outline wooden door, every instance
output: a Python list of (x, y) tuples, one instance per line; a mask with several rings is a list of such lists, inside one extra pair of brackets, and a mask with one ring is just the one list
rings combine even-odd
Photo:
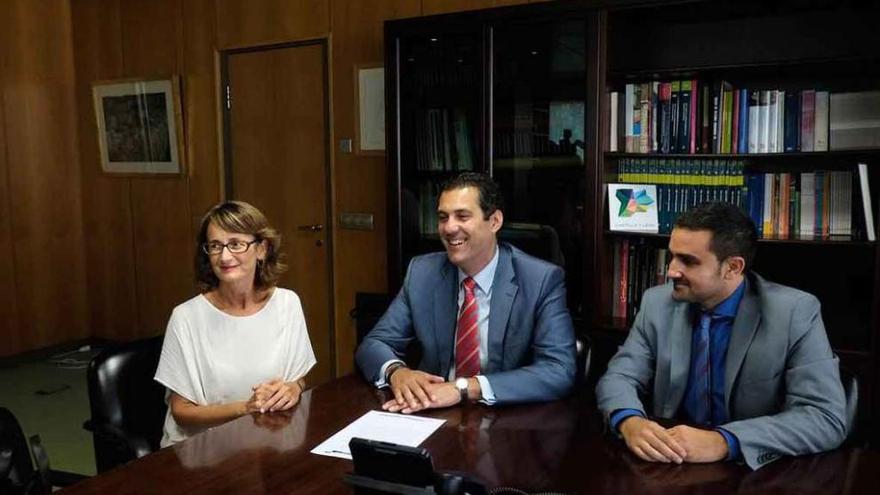
[(329, 138), (326, 63), (326, 44), (321, 41), (290, 46), (228, 52), (225, 57), (226, 85), (228, 89), (223, 97), (226, 108), (226, 176), (227, 198), (247, 201), (261, 210), (282, 236), (282, 247), (289, 268), (278, 285), (294, 290), (301, 298), (311, 341), (318, 363), (308, 377), (310, 384), (322, 383), (333, 377), (335, 372), (333, 349), (334, 335), (331, 316), (332, 292), (330, 239), (329, 188)]

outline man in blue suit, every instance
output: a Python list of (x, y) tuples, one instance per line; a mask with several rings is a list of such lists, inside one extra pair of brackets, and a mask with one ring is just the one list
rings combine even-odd
[[(363, 374), (378, 387), (390, 386), (395, 398), (382, 405), (388, 411), (410, 413), (428, 408), (448, 407), (464, 401), (480, 401), (488, 405), (554, 400), (568, 393), (574, 383), (576, 354), (572, 323), (566, 304), (563, 269), (530, 256), (511, 246), (498, 242), (496, 236), (503, 224), (502, 201), (498, 186), (487, 176), (475, 173), (464, 173), (444, 184), (438, 203), (438, 231), (446, 252), (415, 257), (410, 264), (402, 288), (384, 315), (358, 348), (356, 361)], [(411, 339), (417, 339), (424, 353), (418, 370), (409, 369), (401, 359)]]
[[(670, 261), (667, 274), (672, 283), (648, 289), (627, 339), (609, 364), (597, 387), (597, 403), (611, 427), (623, 437), (630, 450), (642, 459), (655, 462), (712, 462), (726, 459), (742, 461), (754, 470), (783, 456), (814, 453), (836, 448), (847, 434), (846, 400), (839, 376), (838, 360), (829, 344), (821, 317), (819, 301), (808, 293), (769, 282), (750, 271), (755, 252), (756, 230), (750, 219), (737, 207), (723, 203), (707, 203), (684, 214), (677, 220), (669, 242)], [(647, 417), (677, 419), (686, 423), (667, 429)]]

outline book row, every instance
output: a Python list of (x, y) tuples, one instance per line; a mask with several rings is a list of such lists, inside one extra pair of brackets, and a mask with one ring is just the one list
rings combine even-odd
[(668, 250), (641, 243), (637, 240), (621, 239), (615, 241), (612, 246), (613, 256), (612, 309), (611, 313), (614, 318), (624, 318), (628, 321), (632, 321), (638, 309), (643, 292), (653, 286), (665, 283), (668, 266)]
[(697, 205), (711, 201), (721, 201), (743, 206), (742, 196), (744, 183), (744, 162), (740, 160), (710, 159), (662, 159), (639, 158), (620, 160), (618, 166), (618, 181), (623, 183), (656, 185), (656, 199), (658, 232), (662, 234), (670, 234), (674, 222), (681, 213)]
[(430, 108), (425, 111), (423, 119), (417, 119), (414, 131), (416, 169), (423, 171), (464, 171), (473, 169), (474, 160), (473, 145), (466, 111), (461, 108)]
[[(808, 239), (846, 236), (847, 240), (854, 239), (874, 240), (874, 229), (867, 166), (859, 163), (857, 176), (850, 170), (834, 171), (819, 170), (801, 173), (783, 173), (745, 172), (745, 163), (741, 160), (711, 159), (661, 159), (637, 158), (620, 160), (618, 164), (618, 181), (622, 183), (656, 185), (657, 231), (662, 234), (670, 234), (674, 222), (681, 213), (697, 205), (710, 201), (723, 201), (739, 206), (752, 218), (762, 238), (783, 239)], [(862, 215), (853, 215), (854, 208), (860, 208)]]
[(819, 171), (800, 173), (764, 173), (748, 174), (746, 181), (745, 209), (756, 225), (763, 238), (798, 239), (825, 238), (836, 236), (864, 238), (864, 229), (854, 230), (853, 213), (853, 173), (849, 171)]
[(611, 120), (611, 137), (609, 150), (633, 153), (696, 154), (743, 154), (823, 151), (880, 147), (880, 128), (875, 124), (880, 116), (880, 91), (837, 93), (813, 89), (800, 90), (736, 88), (727, 81), (710, 82), (695, 79), (669, 82), (657, 81), (626, 85), (623, 93), (612, 92), (610, 96)]

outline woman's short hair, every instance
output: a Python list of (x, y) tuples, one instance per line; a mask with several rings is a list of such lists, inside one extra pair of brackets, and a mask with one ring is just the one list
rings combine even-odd
[(257, 239), (265, 242), (266, 255), (263, 261), (257, 265), (254, 281), (254, 286), (259, 289), (271, 287), (276, 284), (280, 276), (287, 268), (283, 261), (283, 255), (280, 251), (281, 245), (281, 236), (268, 222), (263, 213), (251, 204), (241, 201), (226, 201), (218, 204), (209, 209), (202, 219), (198, 234), (195, 255), (195, 264), (196, 282), (200, 291), (207, 292), (219, 286), (219, 280), (213, 271), (209, 256), (203, 249), (203, 245), (208, 241), (207, 236), (208, 226), (212, 223), (226, 232), (252, 235)]

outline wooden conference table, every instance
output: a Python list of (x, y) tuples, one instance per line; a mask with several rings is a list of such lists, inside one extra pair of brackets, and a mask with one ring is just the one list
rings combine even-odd
[[(561, 402), (498, 408), (479, 406), (432, 411), (425, 414), (448, 421), (423, 444), (432, 454), (436, 470), (457, 470), (476, 474), (490, 486), (510, 486), (530, 491), (552, 491), (598, 494), (756, 493), (791, 494), (869, 493), (877, 489), (880, 452), (849, 448), (814, 456), (783, 459), (755, 472), (733, 463), (676, 466), (645, 463), (630, 454), (622, 443), (603, 433), (601, 419), (587, 390)], [(341, 480), (343, 475), (353, 469), (351, 461), (311, 454), (311, 449), (370, 409), (378, 409), (386, 396), (365, 383), (360, 377), (351, 375), (305, 392), (300, 404), (289, 413), (246, 416), (193, 437), (187, 441), (63, 490), (68, 495), (99, 493), (200, 494), (206, 493), (329, 494), (350, 494), (353, 490)]]

